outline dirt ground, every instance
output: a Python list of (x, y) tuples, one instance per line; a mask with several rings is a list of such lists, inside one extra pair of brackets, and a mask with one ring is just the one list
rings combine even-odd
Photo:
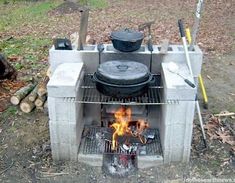
[[(10, 105), (5, 111), (0, 113), (0, 182), (69, 182), (93, 183), (104, 182), (120, 182), (124, 183), (135, 182), (141, 183), (146, 182), (152, 183), (161, 182), (195, 182), (200, 179), (205, 182), (213, 179), (219, 182), (227, 181), (235, 182), (235, 156), (231, 146), (226, 143), (222, 143), (221, 139), (213, 139), (207, 133), (209, 148), (204, 151), (200, 151), (201, 143), (201, 135), (197, 117), (195, 119), (194, 132), (190, 162), (186, 164), (178, 164), (164, 165), (147, 169), (141, 169), (135, 174), (124, 179), (110, 177), (103, 174), (101, 168), (93, 167), (77, 162), (54, 162), (51, 157), (48, 123), (48, 114), (35, 110), (29, 114), (24, 114), (16, 107)], [(206, 87), (209, 100), (209, 106), (207, 110), (202, 109), (204, 122), (209, 123), (211, 115), (223, 111), (235, 112), (235, 46), (234, 41), (235, 33), (235, 5), (232, 0), (220, 1), (208, 1), (205, 8), (197, 43), (204, 50), (204, 60), (202, 72)], [(186, 24), (191, 26), (193, 21), (193, 14), (195, 10), (196, 0), (183, 2), (179, 0), (151, 1), (126, 0), (114, 1), (110, 0), (107, 7), (96, 9), (92, 9), (90, 13), (88, 34), (97, 42), (109, 42), (108, 35), (111, 30), (126, 26), (137, 28), (138, 24), (156, 18), (156, 22), (153, 28), (153, 37), (154, 44), (160, 43), (162, 39), (169, 38), (171, 43), (180, 43), (177, 25), (178, 18), (184, 17)], [(16, 19), (20, 23), (12, 25), (15, 29), (10, 26), (0, 30), (0, 49), (9, 59), (13, 56), (19, 57), (17, 61), (22, 64), (23, 68), (19, 69), (19, 82), (26, 82), (22, 78), (40, 76), (40, 72), (48, 65), (46, 57), (53, 37), (62, 36), (67, 36), (79, 29), (79, 7), (70, 10), (56, 9), (57, 4), (48, 10), (44, 18), (40, 17), (40, 21), (29, 20), (28, 22)], [(14, 52), (8, 51), (13, 47), (5, 41), (12, 37), (12, 42), (24, 39), (26, 44), (33, 42), (38, 38), (49, 41), (42, 42), (40, 50), (23, 49), (19, 54), (16, 50), (21, 48), (14, 47)], [(36, 6), (32, 4), (11, 4), (0, 4), (0, 15), (8, 17), (13, 11), (22, 6)], [(235, 119), (229, 117), (220, 119), (223, 123), (227, 123), (235, 131)], [(33, 52), (36, 60), (32, 62), (28, 61), (26, 56)], [(58, 0), (58, 5), (64, 2)], [(13, 65), (18, 66), (14, 60)], [(36, 2), (40, 6), (42, 2)]]

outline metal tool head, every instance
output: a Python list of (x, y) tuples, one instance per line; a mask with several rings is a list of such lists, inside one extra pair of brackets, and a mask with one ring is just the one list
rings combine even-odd
[(173, 62), (170, 62), (168, 65), (167, 69), (171, 72), (176, 73), (178, 73), (179, 67), (178, 65)]

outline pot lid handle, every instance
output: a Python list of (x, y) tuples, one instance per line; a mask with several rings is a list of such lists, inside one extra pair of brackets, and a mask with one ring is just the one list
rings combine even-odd
[(117, 67), (121, 72), (125, 72), (129, 67), (128, 65), (121, 64), (123, 65), (117, 65)]
[(130, 33), (132, 31), (128, 28), (125, 28), (124, 31)]

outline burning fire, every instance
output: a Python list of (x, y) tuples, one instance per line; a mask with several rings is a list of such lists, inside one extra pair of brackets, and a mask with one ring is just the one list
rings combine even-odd
[(118, 136), (131, 135), (135, 137), (139, 137), (139, 138), (142, 143), (146, 143), (146, 140), (143, 140), (143, 138), (141, 135), (144, 130), (145, 129), (149, 127), (149, 125), (143, 120), (138, 120), (136, 124), (136, 132), (135, 130), (134, 134), (130, 128), (130, 123), (132, 120), (131, 116), (132, 114), (131, 108), (120, 107), (115, 113), (114, 115), (115, 119), (115, 121), (111, 126), (114, 130), (114, 132), (112, 136), (112, 150), (115, 150), (117, 147), (117, 138)]

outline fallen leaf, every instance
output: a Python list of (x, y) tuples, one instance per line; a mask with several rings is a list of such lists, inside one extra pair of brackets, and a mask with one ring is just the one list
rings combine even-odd
[(235, 145), (235, 142), (233, 138), (235, 137), (231, 136), (225, 132), (225, 133), (220, 132), (216, 132), (216, 133), (222, 142), (222, 143), (226, 143), (230, 145)]
[(1, 134), (2, 130), (0, 127), (0, 132)]
[(207, 78), (212, 81), (213, 81), (211, 77), (208, 75), (207, 74)]

